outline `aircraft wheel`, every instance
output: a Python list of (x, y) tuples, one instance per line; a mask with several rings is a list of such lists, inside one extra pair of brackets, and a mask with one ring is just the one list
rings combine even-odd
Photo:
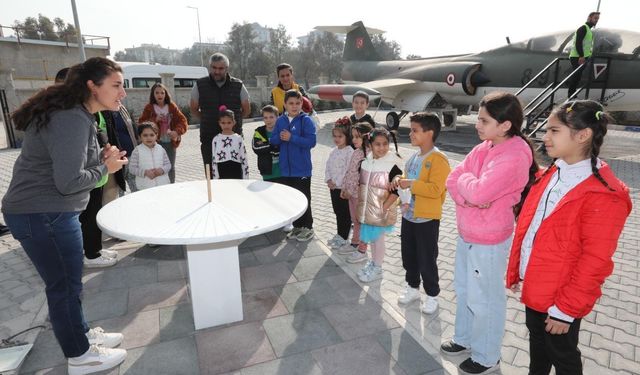
[(389, 112), (386, 117), (386, 125), (389, 131), (390, 130), (397, 130), (399, 126), (400, 121), (399, 116), (396, 112)]
[(453, 115), (446, 113), (444, 115), (443, 113), (444, 126), (447, 127), (451, 126), (455, 120)]

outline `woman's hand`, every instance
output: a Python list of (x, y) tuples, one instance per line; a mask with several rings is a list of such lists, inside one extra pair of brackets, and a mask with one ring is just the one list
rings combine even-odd
[(155, 170), (153, 169), (146, 169), (144, 173), (145, 177), (149, 178), (150, 179), (154, 179), (156, 176)]
[(116, 146), (112, 146), (108, 143), (103, 149), (102, 154), (103, 162), (106, 166), (109, 174), (115, 173), (128, 163), (128, 160), (125, 156), (127, 151), (120, 151)]

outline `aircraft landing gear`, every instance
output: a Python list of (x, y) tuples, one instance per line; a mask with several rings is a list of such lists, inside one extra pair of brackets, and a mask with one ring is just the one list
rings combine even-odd
[(410, 112), (406, 111), (401, 111), (399, 114), (395, 112), (389, 112), (386, 117), (386, 126), (388, 130), (397, 130), (400, 124), (400, 121)]

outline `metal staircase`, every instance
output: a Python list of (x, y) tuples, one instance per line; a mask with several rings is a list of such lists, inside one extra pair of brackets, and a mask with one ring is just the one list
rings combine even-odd
[[(591, 90), (601, 90), (600, 98), (600, 102), (604, 101), (605, 93), (608, 86), (608, 81), (611, 64), (611, 57), (593, 57), (585, 64), (574, 70), (561, 80), (561, 62), (565, 61), (569, 62), (569, 57), (558, 57), (553, 60), (522, 87), (515, 95), (519, 96), (528, 89), (541, 77), (546, 74), (547, 76), (552, 75), (553, 79), (549, 85), (543, 88), (539, 94), (524, 107), (525, 115), (525, 122), (523, 126), (523, 131), (532, 141), (540, 141), (536, 137), (537, 133), (542, 129), (547, 122), (548, 116), (553, 108), (557, 105), (574, 99), (578, 99), (580, 94), (584, 91), (584, 98), (588, 98)], [(586, 70), (587, 81), (581, 86), (579, 85), (571, 97), (567, 98), (557, 98), (557, 91), (562, 88), (567, 86), (568, 82), (582, 69)], [(593, 66), (605, 66), (604, 70), (594, 78)]]

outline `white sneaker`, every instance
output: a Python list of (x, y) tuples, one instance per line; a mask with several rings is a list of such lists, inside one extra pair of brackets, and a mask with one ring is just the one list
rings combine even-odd
[(109, 258), (103, 255), (99, 257), (94, 259), (91, 259), (84, 257), (84, 266), (88, 268), (100, 268), (109, 267), (114, 265), (118, 262), (116, 258)]
[(337, 254), (342, 255), (350, 255), (355, 249), (352, 245), (347, 242), (347, 243), (342, 246), (338, 248), (335, 248)]
[(282, 228), (284, 232), (291, 232), (294, 228), (292, 224), (289, 224), (287, 225)]
[(346, 245), (350, 245), (350, 242), (340, 237), (339, 239), (330, 244), (330, 247), (335, 250), (340, 248)]
[(378, 266), (374, 264), (361, 276), (359, 276), (359, 280), (366, 283), (371, 282), (375, 280), (381, 279), (383, 276), (383, 271), (381, 266)]
[(427, 298), (423, 303), (421, 309), (423, 313), (428, 314), (432, 314), (437, 310), (438, 306), (438, 302), (437, 297), (435, 297), (427, 296)]
[(402, 293), (399, 294), (398, 299), (398, 303), (403, 304), (407, 304), (420, 299), (420, 295), (419, 290), (418, 288), (414, 288), (408, 285), (407, 285)]
[(302, 227), (296, 236), (296, 240), (299, 242), (306, 242), (312, 239), (313, 238), (315, 234), (313, 229)]
[(114, 250), (105, 249), (101, 249), (103, 250), (100, 250), (100, 254), (108, 258), (117, 258), (118, 254), (118, 252)]
[(368, 269), (372, 267), (374, 264), (372, 260), (370, 258), (365, 264), (363, 268), (360, 269), (357, 273), (358, 278), (359, 278), (367, 272), (368, 272)]
[(356, 250), (351, 253), (351, 255), (345, 260), (349, 263), (353, 263), (352, 264), (361, 262), (367, 260), (368, 258), (366, 253), (363, 253), (357, 250)]
[(297, 236), (300, 232), (302, 228), (293, 228), (286, 236), (287, 239), (296, 239)]
[(93, 345), (93, 344), (101, 346), (108, 348), (114, 348), (120, 345), (123, 339), (123, 335), (120, 333), (105, 333), (101, 327), (97, 327), (89, 330), (86, 334), (90, 344)]
[(330, 246), (332, 246), (336, 241), (341, 240), (342, 240), (342, 237), (340, 235), (336, 234), (326, 242)]
[(113, 349), (101, 347), (97, 345), (91, 345), (88, 351), (78, 357), (68, 358), (68, 375), (80, 375), (89, 374), (110, 369), (115, 367), (122, 363), (126, 359), (127, 353), (125, 349)]

